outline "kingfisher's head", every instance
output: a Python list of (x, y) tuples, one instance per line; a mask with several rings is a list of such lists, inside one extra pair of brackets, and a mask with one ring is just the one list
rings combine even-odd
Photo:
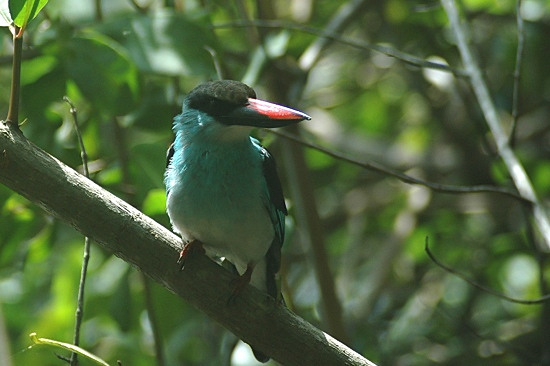
[(209, 131), (222, 134), (228, 134), (233, 131), (240, 135), (248, 135), (252, 128), (271, 128), (282, 127), (305, 120), (311, 119), (308, 115), (292, 109), (272, 103), (257, 99), (255, 91), (245, 84), (238, 81), (228, 80), (204, 82), (193, 89), (185, 99), (182, 114), (175, 119), (175, 129), (182, 128), (205, 132)]

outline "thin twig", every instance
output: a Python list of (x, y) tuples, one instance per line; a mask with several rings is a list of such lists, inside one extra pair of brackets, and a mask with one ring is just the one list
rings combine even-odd
[(137, 0), (129, 0), (130, 4), (139, 12), (143, 14), (146, 14), (148, 11), (151, 5), (151, 1), (150, 1), (145, 5), (143, 5), (139, 4)]
[[(246, 32), (246, 35), (248, 43), (252, 48), (256, 48), (256, 47), (261, 45), (261, 38), (259, 30), (255, 27), (252, 27), (251, 31)], [(249, 13), (245, 4), (243, 0), (234, 1), (237, 9), (238, 16), (242, 19), (241, 21), (249, 22), (251, 21)]]
[(142, 272), (140, 270), (139, 272), (142, 282), (144, 286), (144, 296), (148, 319), (152, 330), (154, 344), (156, 365), (159, 366), (164, 366), (166, 363), (164, 358), (163, 345), (161, 334), (159, 327), (159, 323), (156, 315), (153, 298), (154, 298), (149, 278)]
[[(88, 267), (90, 256), (90, 248), (91, 244), (90, 239), (87, 235), (84, 241), (84, 246), (81, 273), (77, 298), (77, 306), (75, 314), (75, 324), (73, 342), (74, 346), (79, 346), (80, 334), (80, 330), (84, 313), (84, 293)], [(88, 158), (87, 153), (83, 141), (77, 118), (77, 109), (68, 97), (64, 96), (63, 100), (70, 105), (70, 112), (72, 116), (81, 152), (81, 157), (85, 176), (89, 179)], [(78, 353), (72, 352), (69, 365), (74, 366), (78, 365)]]
[[(363, 13), (362, 10), (369, 4), (369, 0), (351, 0), (341, 6), (340, 6), (338, 10), (325, 26), (323, 27), (323, 31), (327, 34), (340, 36), (343, 31), (351, 24), (351, 20)], [(337, 38), (332, 38), (320, 36), (310, 45), (306, 49), (299, 58), (298, 63), (301, 69), (308, 72), (315, 66), (320, 58), (321, 53), (334, 41), (337, 41)]]
[(510, 297), (492, 289), (479, 284), (465, 275), (453, 269), (439, 261), (432, 253), (429, 248), (429, 239), (430, 238), (426, 237), (425, 242), (425, 250), (430, 259), (437, 265), (446, 271), (460, 278), (471, 285), (477, 288), (494, 296), (510, 302), (527, 305), (541, 304), (545, 302), (550, 300), (550, 294), (545, 295), (536, 299), (530, 300), (517, 299)]
[(513, 97), (512, 100), (512, 126), (510, 134), (510, 146), (515, 146), (516, 132), (519, 114), (519, 88), (522, 62), (525, 38), (523, 19), (521, 13), (521, 0), (517, 0), (516, 5), (516, 17), (518, 40), (516, 55), (516, 62), (514, 72)]
[(13, 48), (14, 46), (12, 62), (12, 75), (10, 93), (10, 97), (8, 113), (6, 120), (7, 123), (13, 125), (18, 131), (19, 127), (18, 125), (19, 113), (20, 85), (22, 54), (23, 35), (18, 26), (14, 26), (12, 30), (13, 34)]
[(216, 50), (211, 47), (207, 45), (203, 47), (205, 48), (207, 52), (209, 52), (212, 58), (213, 63), (215, 67), (216, 72), (218, 76), (219, 80), (224, 80), (225, 78), (224, 72), (217, 53)]
[(446, 12), (460, 52), (463, 63), (469, 76), (469, 80), (479, 104), (496, 144), (499, 155), (505, 164), (510, 175), (520, 195), (532, 201), (532, 211), (535, 223), (542, 237), (540, 249), (546, 252), (550, 252), (550, 221), (544, 208), (538, 198), (527, 173), (510, 146), (508, 136), (504, 131), (502, 124), (479, 67), (473, 56), (469, 46), (466, 40), (466, 32), (460, 20), (457, 7), (454, 0), (440, 0)]
[[(114, 131), (115, 141), (122, 174), (122, 182), (125, 189), (125, 198), (127, 202), (136, 206), (134, 191), (132, 188), (132, 182), (129, 164), (130, 160), (125, 131), (120, 124), (117, 118), (113, 116), (112, 121)], [(140, 276), (144, 289), (145, 306), (152, 332), (155, 352), (156, 366), (165, 366), (165, 362), (163, 349), (163, 341), (159, 325), (156, 316), (153, 298), (151, 286), (148, 277), (140, 271)]]
[[(296, 214), (307, 236), (311, 250), (315, 274), (321, 295), (321, 301), (320, 306), (323, 319), (331, 333), (345, 343), (349, 341), (349, 336), (345, 327), (343, 317), (342, 305), (336, 290), (335, 277), (331, 268), (326, 246), (326, 239), (314, 195), (310, 194), (313, 186), (305, 159), (303, 150), (299, 146), (287, 143), (283, 148), (287, 173), (292, 191), (292, 195), (296, 202)], [(298, 60), (300, 72), (295, 74), (287, 69), (287, 77), (290, 76), (295, 81), (290, 85), (286, 85), (285, 89), (286, 99), (281, 92), (278, 99), (293, 102), (290, 98), (297, 100), (303, 93), (307, 76), (317, 63), (323, 53), (332, 43), (338, 39), (338, 34), (342, 32), (353, 23), (363, 13), (363, 9), (369, 4), (369, 0), (349, 0), (341, 5), (335, 13), (323, 27), (325, 34), (336, 35), (336, 37), (318, 37), (307, 47)], [(296, 125), (289, 128), (297, 134), (298, 130)]]
[(95, 16), (96, 21), (100, 22), (103, 20), (102, 1), (103, 0), (94, 0)]
[(241, 20), (211, 25), (213, 29), (222, 28), (253, 27), (282, 29), (293, 30), (311, 34), (341, 43), (357, 49), (375, 51), (402, 61), (409, 64), (424, 68), (428, 68), (435, 69), (452, 73), (457, 76), (467, 76), (464, 70), (453, 68), (447, 65), (430, 61), (402, 52), (391, 47), (373, 44), (341, 35), (333, 32), (318, 29), (313, 27), (285, 22), (266, 20), (259, 20), (243, 21)]
[(361, 161), (343, 154), (326, 148), (320, 145), (306, 141), (295, 135), (290, 134), (280, 130), (270, 130), (265, 131), (293, 141), (306, 147), (314, 149), (336, 159), (350, 163), (369, 170), (395, 177), (405, 183), (425, 186), (439, 192), (452, 194), (471, 193), (494, 193), (506, 195), (527, 204), (532, 204), (531, 201), (515, 192), (502, 187), (487, 185), (461, 186), (435, 183), (416, 178), (387, 167), (375, 162), (369, 162)]
[(81, 158), (83, 165), (84, 175), (89, 179), (88, 161), (88, 157), (82, 137), (77, 118), (77, 109), (69, 98), (65, 96), (63, 100), (70, 105), (70, 112), (73, 118), (73, 121), (75, 126), (75, 130), (81, 152)]
[[(477, 329), (466, 320), (460, 322), (459, 327), (470, 333), (481, 342), (486, 341), (494, 342), (498, 347), (515, 353), (517, 357), (523, 361), (523, 364), (529, 365), (533, 364), (537, 364), (537, 362), (540, 358), (540, 356), (523, 347), (512, 339), (510, 341), (502, 339), (497, 336), (489, 337), (480, 333)], [(449, 309), (439, 306), (434, 309), (454, 323), (457, 319), (456, 313)], [(486, 328), (481, 328), (484, 333)]]

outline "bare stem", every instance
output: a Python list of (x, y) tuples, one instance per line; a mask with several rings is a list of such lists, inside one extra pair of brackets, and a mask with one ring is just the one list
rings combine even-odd
[(219, 80), (223, 80), (227, 77), (225, 77), (225, 73), (216, 50), (215, 50), (209, 46), (204, 46), (204, 47), (210, 54), (212, 58), (213, 63), (215, 67), (216, 72), (219, 79)]
[[(87, 272), (90, 256), (90, 246), (91, 248), (90, 238), (86, 236), (84, 242), (83, 256), (79, 286), (77, 298), (77, 306), (75, 314), (75, 324), (73, 340), (73, 345), (78, 346), (79, 345), (80, 335), (80, 330), (84, 313), (84, 295)], [(72, 116), (75, 127), (75, 131), (77, 136), (81, 153), (81, 157), (83, 165), (84, 175), (89, 179), (88, 158), (77, 119), (77, 110), (68, 97), (63, 97), (64, 101), (68, 103), (70, 107), (70, 112)], [(78, 353), (72, 352), (69, 365), (74, 366), (78, 365)]]
[(142, 282), (144, 286), (144, 295), (149, 322), (152, 329), (153, 336), (154, 342), (156, 365), (159, 366), (164, 366), (166, 363), (164, 358), (163, 345), (161, 334), (158, 321), (157, 321), (152, 292), (150, 281), (149, 279), (143, 272), (139, 271)]
[(98, 22), (101, 22), (103, 19), (102, 3), (100, 2), (103, 0), (94, 0), (95, 13), (95, 17)]
[(19, 27), (13, 27), (13, 38), (14, 48), (13, 52), (12, 73), (9, 108), (6, 120), (7, 123), (12, 125), (18, 129), (20, 91), (20, 80), (22, 56), (23, 35)]
[[(79, 345), (80, 335), (80, 330), (84, 313), (84, 292), (87, 275), (87, 270), (89, 262), (90, 256), (90, 238), (86, 236), (84, 242), (84, 251), (82, 263), (81, 273), (78, 292), (77, 302), (77, 306), (75, 314), (75, 324), (73, 340), (73, 345), (78, 346)], [(78, 365), (78, 353), (72, 352), (70, 360), (70, 365), (74, 366)]]

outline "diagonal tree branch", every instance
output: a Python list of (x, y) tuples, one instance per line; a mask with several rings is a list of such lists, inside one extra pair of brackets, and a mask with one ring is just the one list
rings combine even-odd
[(535, 192), (529, 177), (521, 163), (510, 146), (508, 136), (505, 132), (495, 106), (489, 92), (487, 85), (483, 79), (480, 68), (473, 56), (469, 46), (466, 40), (466, 33), (460, 20), (457, 7), (454, 0), (440, 0), (449, 18), (451, 28), (455, 36), (458, 48), (472, 87), (485, 118), (495, 141), (500, 156), (504, 162), (513, 181), (522, 196), (533, 202), (532, 207), (532, 212), (536, 226), (542, 237), (542, 242), (539, 248), (546, 252), (550, 252), (550, 222), (547, 214), (544, 209)]
[(164, 227), (37, 147), (25, 138), (15, 126), (0, 122), (0, 182), (39, 205), (53, 215), (68, 223), (103, 247), (136, 267), (230, 330), (245, 341), (285, 365), (329, 364), (334, 365), (375, 365), (365, 358), (276, 303), (273, 299), (249, 286), (243, 292), (231, 306), (226, 304), (231, 292), (230, 283), (234, 276), (201, 254), (189, 259), (181, 273), (176, 263), (181, 239)]

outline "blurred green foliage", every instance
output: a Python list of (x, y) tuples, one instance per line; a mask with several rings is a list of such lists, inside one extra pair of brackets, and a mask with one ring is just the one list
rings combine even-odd
[[(471, 286), (430, 262), (423, 249), (427, 235), (434, 254), (443, 262), (485, 286), (518, 298), (536, 298), (549, 289), (550, 273), (547, 254), (538, 253), (526, 210), (517, 201), (494, 194), (450, 195), (404, 184), (391, 177), (365, 170), (313, 150), (305, 152), (327, 241), (327, 249), (351, 347), (381, 365), (540, 365), (549, 360), (550, 305), (520, 305), (504, 301)], [(296, 67), (297, 60), (316, 38), (313, 34), (289, 30), (210, 26), (246, 18), (257, 19), (269, 9), (273, 18), (324, 29), (342, 2), (310, 1), (136, 1), (146, 7), (138, 10), (129, 0), (104, 0), (99, 14), (92, 1), (52, 0), (28, 26), (25, 33), (21, 110), (24, 134), (33, 142), (66, 163), (81, 171), (80, 153), (65, 95), (75, 104), (89, 156), (92, 179), (168, 227), (162, 178), (165, 164), (165, 152), (172, 139), (171, 120), (180, 110), (183, 95), (199, 82), (217, 78), (211, 49), (229, 78), (240, 79), (256, 70), (258, 97), (270, 100)], [(333, 42), (309, 74), (304, 92), (294, 106), (311, 114), (314, 120), (301, 124), (306, 138), (360, 160), (372, 160), (433, 182), (462, 185), (491, 184), (512, 187), (506, 169), (496, 156), (477, 104), (465, 80), (441, 73), (429, 76), (427, 71), (383, 55)], [(83, 243), (81, 235), (8, 189), (0, 185), (0, 308), (10, 345), (9, 361), (14, 365), (59, 365), (52, 349), (38, 346), (27, 351), (29, 333), (66, 342), (71, 342)], [(88, 281), (81, 346), (112, 363), (121, 360), (123, 365), (155, 365), (152, 331), (145, 305), (143, 277), (124, 262), (93, 245)], [(526, 43), (520, 82), (519, 118), (516, 149), (544, 202), (548, 202), (550, 188), (549, 69), (545, 60), (550, 48), (550, 3), (523, 0)], [(446, 25), (446, 16), (437, 2), (395, 0), (368, 3), (342, 33), (362, 41), (387, 45), (422, 58), (437, 56), (457, 69), (462, 66)], [(163, 353), (168, 365), (218, 365), (229, 359), (235, 339), (208, 318), (159, 285), (151, 284), (154, 313), (163, 341)], [(510, 121), (517, 38), (514, 1), (464, 0), (461, 9), (473, 27), (470, 37), (503, 120)], [(300, 241), (301, 223), (293, 221), (293, 200), (288, 196), (291, 214), (287, 224), (289, 234), (284, 250), (285, 296), (295, 312), (323, 329), (319, 306), (320, 298), (309, 251)], [(0, 41), (0, 117), (7, 114), (11, 59), (11, 36), (5, 27)], [(271, 58), (265, 65), (254, 64), (259, 40), (264, 38)], [(253, 364), (249, 350), (238, 346), (233, 355), (233, 365)], [(277, 142), (271, 144), (276, 157), (281, 156)], [(279, 170), (284, 179), (284, 160), (279, 159)]]

